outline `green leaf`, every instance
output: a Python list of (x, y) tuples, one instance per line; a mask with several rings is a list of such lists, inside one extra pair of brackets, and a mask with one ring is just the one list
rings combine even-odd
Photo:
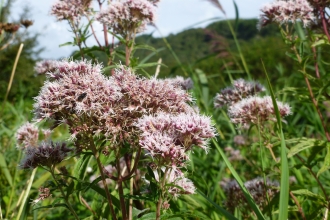
[(74, 189), (74, 181), (71, 181), (71, 182), (67, 188), (66, 198), (67, 196), (67, 198), (73, 193)]
[(134, 207), (133, 206), (132, 216), (134, 220), (136, 220), (138, 216), (139, 215), (146, 212), (150, 210), (149, 208), (141, 210), (139, 210)]
[(1, 152), (0, 155), (0, 167), (8, 182), (11, 187), (13, 183), (12, 177), (8, 169), (8, 167), (4, 156)]
[(155, 48), (149, 45), (143, 44), (138, 44), (134, 45), (134, 47), (132, 51), (135, 51), (141, 49), (149, 50), (155, 52), (157, 51)]
[(143, 68), (156, 66), (160, 65), (166, 67), (167, 67), (167, 66), (161, 63), (155, 62), (152, 63), (138, 64), (138, 66), (134, 67), (134, 71), (135, 70)]
[(70, 42), (65, 42), (67, 43), (60, 44), (59, 47), (61, 47), (70, 45), (74, 45), (74, 43)]
[(315, 47), (320, 45), (325, 44), (329, 41), (328, 40), (326, 41), (325, 39), (321, 39), (317, 41), (312, 44), (311, 47)]
[(315, 200), (319, 200), (323, 203), (326, 204), (326, 202), (325, 198), (320, 195), (314, 193), (306, 189), (302, 189), (298, 190), (291, 191), (294, 195), (299, 196), (301, 196)]
[(327, 150), (327, 154), (324, 159), (324, 162), (322, 166), (318, 172), (317, 175), (318, 178), (319, 176), (319, 175), (328, 170), (329, 168), (330, 170), (330, 146), (328, 143)]
[(203, 197), (210, 203), (225, 217), (227, 218), (225, 219), (233, 220), (237, 220), (237, 218), (236, 218), (229, 212), (212, 201), (204, 194), (198, 189), (197, 188), (197, 193), (201, 195)]
[(91, 152), (87, 152), (82, 156), (81, 156), (75, 164), (73, 172), (75, 177), (80, 180), (83, 180), (85, 176), (86, 172), (86, 170), (91, 159), (93, 154)]
[(149, 213), (145, 215), (144, 215), (140, 218), (138, 219), (141, 220), (155, 220), (156, 218), (156, 213), (154, 212), (150, 213)]
[(248, 203), (253, 210), (257, 216), (258, 219), (261, 220), (261, 219), (265, 220), (265, 218), (262, 213), (261, 211), (254, 201), (253, 198), (250, 193), (246, 188), (243, 182), (234, 168), (223, 151), (215, 140), (214, 138), (212, 139), (213, 143), (220, 154), (222, 158), (226, 164), (228, 168), (234, 177), (241, 189)]
[(298, 138), (294, 140), (298, 141), (297, 142), (297, 143), (294, 147), (290, 148), (289, 152), (288, 153), (288, 158), (289, 158), (304, 150), (315, 147), (324, 148), (326, 147), (327, 143), (328, 142), (320, 140), (308, 138)]
[(204, 105), (206, 110), (208, 109), (209, 103), (209, 87), (208, 80), (206, 75), (202, 70), (198, 69), (196, 69), (195, 72), (197, 73), (202, 89), (202, 101)]
[(50, 205), (37, 207), (37, 208), (32, 209), (32, 211), (40, 209), (51, 209), (55, 207), (63, 207), (68, 208), (68, 206), (64, 203), (60, 203), (58, 204)]

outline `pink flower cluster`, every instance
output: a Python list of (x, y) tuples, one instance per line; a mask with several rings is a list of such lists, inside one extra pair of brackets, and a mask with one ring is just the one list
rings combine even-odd
[(232, 87), (228, 87), (222, 90), (221, 91), (220, 93), (216, 94), (216, 96), (214, 99), (214, 104), (215, 108), (220, 108), (227, 105), (231, 105), (243, 99), (254, 95), (260, 92), (265, 91), (265, 88), (260, 84), (256, 82), (249, 82), (242, 79), (238, 79), (233, 82), (233, 86)]
[(51, 72), (56, 70), (56, 67), (57, 61), (53, 60), (43, 60), (38, 62), (37, 62), (34, 68), (34, 70), (38, 75), (42, 75), (48, 73), (46, 72)]
[[(233, 123), (238, 124), (242, 124), (244, 127), (250, 124), (256, 124), (263, 123), (269, 120), (276, 121), (276, 117), (272, 100), (270, 96), (258, 97), (255, 96), (244, 99), (228, 108), (228, 113), (230, 118)], [(281, 102), (277, 102), (278, 107), (281, 117), (287, 116), (291, 114), (291, 110), (289, 105)]]
[(92, 0), (59, 0), (54, 3), (54, 4), (51, 9), (51, 14), (55, 16), (59, 21), (62, 20), (79, 21), (82, 15), (88, 12), (89, 9), (91, 4)]
[(285, 1), (281, 0), (277, 0), (264, 6), (261, 10), (262, 14), (260, 16), (260, 20), (258, 25), (259, 29), (273, 22), (281, 24), (286, 23), (290, 23), (288, 22), (295, 23), (299, 19), (303, 24), (305, 28), (307, 26), (316, 19), (313, 13), (314, 10), (307, 0), (291, 0)]
[(107, 9), (103, 10), (96, 15), (96, 19), (110, 28), (116, 33), (125, 36), (129, 33), (135, 32), (139, 32), (143, 31), (148, 23), (153, 23), (155, 19), (155, 8), (152, 3), (146, 0), (126, 0), (120, 1), (111, 2)]
[(46, 74), (49, 79), (53, 80), (61, 78), (64, 75), (74, 71), (79, 72), (85, 72), (89, 74), (97, 74), (101, 73), (102, 65), (98, 64), (91, 65), (91, 63), (83, 60), (79, 61), (73, 61), (69, 59), (64, 59), (59, 61), (53, 60), (45, 60), (37, 62), (34, 68), (37, 74), (41, 75), (42, 74)]
[[(251, 180), (244, 183), (245, 186), (250, 193), (253, 198), (255, 202), (260, 208), (264, 208), (267, 204), (269, 200), (271, 200), (279, 191), (279, 184), (277, 181), (273, 181), (266, 179), (266, 184), (262, 178), (256, 178)], [(225, 202), (225, 206), (233, 213), (237, 208), (246, 213), (251, 213), (251, 210), (248, 204), (243, 192), (240, 188), (236, 180), (227, 180), (220, 185), (223, 185), (224, 189), (227, 199)]]
[(176, 87), (180, 87), (185, 90), (188, 90), (193, 88), (193, 82), (191, 78), (186, 78), (186, 79), (181, 76), (178, 76), (174, 78), (167, 78), (166, 81), (170, 82), (172, 84)]
[[(258, 93), (266, 90), (263, 86), (256, 82), (248, 82), (242, 79), (234, 81), (233, 87), (229, 87), (222, 90), (214, 99), (214, 104), (216, 108), (228, 105), (228, 114), (232, 122), (236, 124), (241, 124), (243, 128), (247, 128), (251, 124), (262, 124), (269, 120), (276, 121), (276, 117), (272, 100), (270, 96), (261, 97), (255, 96)], [(280, 115), (284, 117), (291, 114), (291, 110), (289, 105), (281, 102), (277, 102), (278, 107)]]
[(168, 188), (168, 192), (175, 198), (178, 198), (180, 195), (185, 194), (194, 194), (196, 189), (192, 181), (185, 177), (181, 170), (177, 169), (174, 167), (169, 173), (166, 178), (166, 183), (168, 184), (175, 185)]
[(84, 61), (74, 62), (63, 61), (58, 63), (56, 71), (48, 73), (48, 79), (56, 79), (53, 81), (46, 81), (39, 94), (35, 99), (34, 109), (35, 113), (35, 117), (37, 120), (48, 119), (53, 119), (57, 121), (64, 119), (68, 119), (77, 120), (71, 118), (71, 116), (85, 114), (91, 116), (100, 116), (107, 112), (112, 112), (112, 104), (121, 97), (121, 93), (118, 91), (119, 89), (112, 80), (101, 74), (101, 65), (93, 65)]
[(159, 113), (155, 116), (149, 115), (145, 116), (138, 120), (136, 125), (142, 132), (140, 140), (140, 144), (142, 148), (146, 149), (151, 156), (158, 161), (162, 161), (162, 164), (170, 166), (174, 165), (183, 166), (185, 162), (189, 157), (186, 153), (195, 145), (207, 151), (207, 139), (211, 138), (215, 136), (215, 131), (211, 124), (210, 118), (195, 114), (180, 113), (176, 115), (165, 113)]
[(16, 133), (16, 138), (18, 145), (19, 146), (20, 146), (24, 149), (28, 147), (30, 147), (37, 146), (39, 137), (39, 131), (38, 127), (31, 123), (27, 122), (18, 129)]

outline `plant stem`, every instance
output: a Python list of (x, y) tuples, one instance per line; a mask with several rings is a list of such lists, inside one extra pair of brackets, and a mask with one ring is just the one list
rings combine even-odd
[[(131, 220), (132, 220), (133, 216), (132, 217), (133, 212), (132, 214), (133, 208), (133, 199), (129, 199), (129, 215), (128, 219)], [(135, 164), (135, 160), (137, 153), (138, 152), (134, 152), (133, 157), (132, 155), (132, 160), (131, 160), (129, 172), (132, 170), (133, 170), (134, 166), (133, 164)], [(132, 196), (134, 192), (133, 190), (134, 184), (134, 178), (131, 178), (130, 181), (130, 196)]]
[(71, 205), (68, 200), (68, 198), (65, 194), (61, 186), (58, 182), (55, 176), (54, 169), (54, 168), (53, 166), (50, 170), (50, 172), (56, 184), (62, 195), (63, 199), (64, 199), (67, 206), (71, 213), (74, 215), (75, 219), (79, 220), (79, 218)]
[(105, 191), (108, 202), (108, 203), (113, 220), (117, 220), (116, 214), (115, 214), (111, 197), (106, 181), (106, 179), (103, 171), (103, 167), (99, 157), (99, 154), (97, 150), (93, 140), (91, 136), (90, 141), (90, 145), (95, 158), (96, 158), (97, 163), (100, 173), (102, 180), (102, 181)]
[(118, 190), (120, 202), (121, 209), (122, 215), (123, 220), (127, 220), (127, 215), (125, 202), (124, 197), (123, 187), (122, 183), (123, 181), (121, 172), (120, 167), (120, 159), (118, 156), (116, 160), (116, 165), (118, 173), (118, 183), (117, 181), (118, 186)]
[(292, 199), (293, 199), (296, 204), (296, 205), (298, 208), (298, 210), (301, 215), (303, 220), (306, 220), (304, 213), (300, 204), (299, 203), (299, 202), (292, 192), (290, 190), (290, 195)]
[(324, 13), (324, 9), (321, 5), (319, 8), (320, 16), (321, 14), (322, 24), (324, 32), (326, 35), (330, 43), (330, 37), (329, 33), (327, 29), (327, 23)]
[(167, 166), (164, 173), (164, 176), (161, 183), (160, 181), (161, 181), (160, 177), (161, 179), (161, 168), (158, 169), (158, 176), (160, 184), (160, 188), (161, 192), (160, 197), (157, 204), (156, 216), (156, 220), (160, 220), (161, 212), (161, 208), (163, 200), (164, 192), (164, 187), (166, 182), (167, 174), (169, 170), (169, 169)]

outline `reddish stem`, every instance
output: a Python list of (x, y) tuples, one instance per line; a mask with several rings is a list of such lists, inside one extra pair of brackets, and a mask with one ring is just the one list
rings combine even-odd
[(322, 21), (322, 24), (324, 32), (326, 35), (330, 43), (330, 37), (329, 33), (327, 29), (327, 23), (324, 12), (324, 8), (321, 6), (320, 5), (319, 9)]
[(304, 213), (300, 204), (299, 203), (299, 202), (292, 192), (290, 190), (290, 195), (296, 204), (298, 208), (299, 212), (301, 215), (303, 220), (306, 220)]

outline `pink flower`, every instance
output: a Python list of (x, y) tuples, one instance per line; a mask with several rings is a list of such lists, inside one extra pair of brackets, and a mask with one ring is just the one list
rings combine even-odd
[[(229, 117), (230, 117), (232, 122), (236, 124), (240, 123), (244, 126), (248, 126), (250, 124), (255, 124), (262, 123), (269, 120), (276, 121), (276, 117), (272, 100), (270, 96), (260, 97), (254, 97), (256, 96), (244, 99), (229, 107), (228, 110)], [(291, 110), (289, 105), (281, 102), (277, 102), (278, 107), (281, 118), (291, 114)]]
[(174, 198), (178, 198), (180, 195), (185, 194), (194, 194), (196, 190), (195, 186), (194, 186), (193, 182), (185, 177), (181, 170), (173, 168), (172, 168), (166, 178), (166, 182), (169, 184), (171, 184), (175, 185), (170, 187), (166, 190), (171, 194), (172, 194)]
[(207, 151), (207, 140), (215, 136), (215, 131), (211, 124), (210, 119), (202, 115), (181, 113), (176, 115), (165, 113), (159, 113), (155, 116), (150, 115), (142, 117), (135, 125), (143, 132), (140, 136), (140, 145), (156, 160), (164, 165), (172, 165), (183, 166), (185, 162), (189, 157), (185, 154), (195, 145)]
[(56, 61), (54, 60), (45, 60), (37, 62), (34, 68), (35, 72), (40, 75), (45, 74), (48, 72), (51, 72), (55, 70), (56, 68)]
[(38, 143), (39, 134), (39, 130), (38, 127), (31, 123), (27, 122), (18, 129), (16, 133), (16, 137), (18, 145), (25, 149), (29, 147), (36, 147)]
[(109, 5), (107, 9), (103, 10), (98, 14), (96, 15), (96, 19), (102, 23), (113, 29), (115, 33), (121, 34), (125, 36), (129, 33), (135, 32), (140, 32), (144, 30), (146, 25), (149, 23), (153, 23), (155, 18), (155, 8), (149, 1), (145, 0), (125, 0), (123, 1), (119, 1), (113, 2)]
[(60, 21), (60, 20), (64, 20), (79, 21), (82, 15), (86, 13), (89, 10), (92, 0), (59, 0), (54, 3), (54, 4), (51, 9), (51, 15), (55, 15), (56, 19)]
[(191, 78), (187, 78), (185, 79), (181, 76), (177, 76), (174, 78), (168, 78), (164, 80), (167, 81), (174, 85), (175, 87), (179, 87), (185, 90), (188, 90), (193, 88), (193, 82)]
[(246, 81), (242, 79), (238, 79), (233, 82), (233, 86), (232, 87), (228, 87), (222, 90), (221, 91), (220, 93), (216, 94), (216, 96), (214, 99), (214, 104), (215, 108), (220, 108), (226, 105), (231, 105), (243, 99), (254, 95), (260, 92), (265, 91), (265, 88), (260, 84), (256, 82), (251, 81), (251, 82)]
[(294, 23), (298, 20), (302, 21), (305, 28), (307, 26), (316, 19), (313, 13), (314, 10), (307, 0), (290, 0), (286, 1), (280, 0), (279, 1), (275, 1), (264, 6), (261, 10), (262, 14), (260, 16), (260, 20), (258, 26), (259, 29), (273, 22), (281, 24), (286, 23)]

